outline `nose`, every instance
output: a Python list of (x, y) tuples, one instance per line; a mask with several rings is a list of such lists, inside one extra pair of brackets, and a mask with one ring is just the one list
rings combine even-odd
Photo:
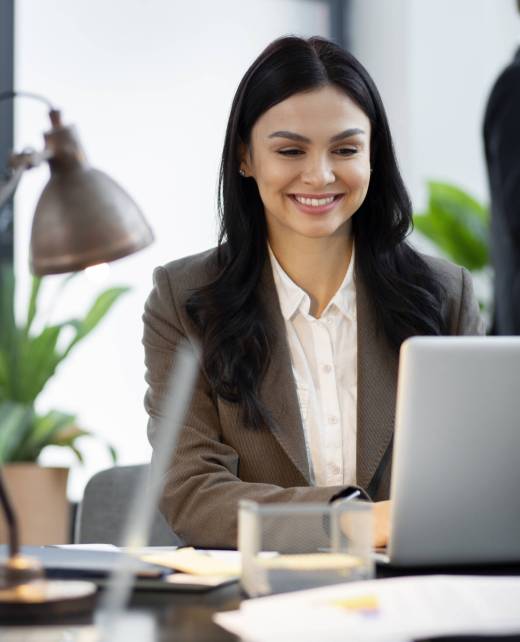
[(319, 155), (321, 156), (309, 157), (305, 166), (303, 169), (301, 177), (303, 183), (316, 188), (326, 186), (335, 182), (336, 178), (333, 171), (332, 165), (329, 158)]

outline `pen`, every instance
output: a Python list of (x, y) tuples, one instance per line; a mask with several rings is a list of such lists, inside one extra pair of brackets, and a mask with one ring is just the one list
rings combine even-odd
[(347, 502), (355, 499), (361, 495), (361, 493), (359, 489), (357, 489), (348, 495), (344, 497), (339, 498), (340, 503), (341, 502)]

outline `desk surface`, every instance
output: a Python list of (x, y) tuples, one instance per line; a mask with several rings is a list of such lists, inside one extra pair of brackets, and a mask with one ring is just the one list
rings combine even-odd
[[(156, 623), (158, 634), (157, 642), (235, 642), (240, 639), (224, 630), (212, 622), (212, 616), (215, 612), (235, 609), (239, 607), (241, 596), (238, 584), (233, 584), (203, 594), (134, 592), (130, 606), (130, 610), (143, 611), (151, 615)], [(496, 638), (486, 637), (471, 638), (467, 636), (463, 638), (442, 638), (443, 642), (450, 640), (463, 640), (467, 642), (474, 639), (480, 642), (494, 640), (505, 642), (520, 642), (520, 635)], [(481, 571), (477, 574), (520, 574), (520, 567), (512, 568), (497, 567)], [(380, 569), (377, 577), (389, 577), (405, 574), (391, 569)], [(471, 573), (468, 569), (459, 571), (466, 574)], [(417, 574), (416, 569), (412, 574)]]
[[(238, 609), (242, 597), (238, 583), (203, 593), (135, 591), (132, 596), (129, 609), (133, 613), (145, 613), (155, 622), (156, 634), (155, 642), (236, 642), (240, 639), (225, 631), (212, 621), (212, 617), (215, 612)], [(520, 574), (520, 567), (502, 567), (474, 570), (477, 574)], [(492, 640), (503, 642), (520, 642), (520, 635), (496, 638), (485, 637), (471, 638), (449, 638), (449, 640), (476, 640), (480, 642)], [(388, 568), (378, 568), (378, 577), (388, 577), (406, 574), (418, 574), (417, 569), (406, 572)], [(472, 570), (465, 568), (459, 572), (471, 575)], [(448, 638), (442, 638), (442, 642), (448, 642)], [(70, 619), (67, 624), (75, 624)], [(322, 642), (327, 642), (325, 636)]]
[(227, 632), (213, 622), (212, 617), (215, 612), (234, 609), (238, 608), (241, 599), (239, 587), (236, 583), (205, 593), (199, 594), (152, 592), (136, 592), (131, 600), (130, 609), (144, 611), (152, 616), (156, 623), (158, 636), (156, 642), (228, 642), (240, 640), (237, 637)]

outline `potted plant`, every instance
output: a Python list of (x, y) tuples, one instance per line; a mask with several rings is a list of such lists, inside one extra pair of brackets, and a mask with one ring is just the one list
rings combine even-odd
[(475, 281), (477, 293), (482, 311), (489, 321), (491, 290), (491, 277), (489, 235), (489, 211), (485, 206), (459, 187), (445, 182), (429, 181), (427, 185), (428, 189), (428, 199), (425, 211), (414, 214), (414, 228), (435, 245), (440, 252), (449, 259), (471, 271)]
[[(38, 397), (59, 366), (77, 345), (93, 331), (115, 303), (129, 288), (116, 287), (105, 290), (98, 296), (84, 317), (80, 319), (70, 319), (58, 324), (39, 324), (39, 329), (35, 332), (42, 279), (34, 276), (25, 318), (19, 324), (15, 317), (15, 280), (12, 268), (6, 264), (0, 268), (0, 464), (3, 476), (19, 518), (22, 543), (29, 544), (59, 543), (68, 541), (69, 508), (66, 496), (66, 488), (68, 469), (39, 467), (37, 462), (41, 452), (46, 446), (53, 445), (70, 449), (81, 463), (83, 459), (77, 443), (78, 438), (92, 434), (78, 425), (74, 415), (58, 410), (41, 413), (38, 407)], [(2, 515), (0, 516), (0, 543), (6, 539)], [(107, 444), (114, 462), (116, 458), (115, 450)], [(72, 275), (65, 278), (64, 284), (70, 281)]]

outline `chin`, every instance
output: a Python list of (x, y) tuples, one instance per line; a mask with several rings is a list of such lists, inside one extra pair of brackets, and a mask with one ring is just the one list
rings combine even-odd
[(316, 228), (312, 229), (298, 230), (299, 235), (312, 239), (318, 239), (331, 237), (337, 235), (339, 231), (339, 228), (329, 229), (317, 229)]

